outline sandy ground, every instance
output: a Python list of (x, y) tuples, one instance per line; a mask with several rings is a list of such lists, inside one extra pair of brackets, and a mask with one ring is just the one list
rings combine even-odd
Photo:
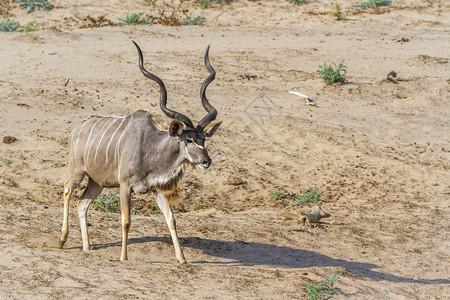
[[(18, 140), (10, 144), (0, 143), (0, 298), (35, 299), (62, 298), (90, 299), (97, 298), (258, 298), (305, 299), (304, 288), (343, 267), (349, 271), (335, 283), (353, 299), (384, 299), (386, 291), (391, 299), (449, 299), (449, 153), (450, 7), (447, 1), (396, 0), (394, 6), (360, 12), (348, 8), (352, 1), (342, 1), (347, 22), (335, 22), (329, 15), (334, 5), (326, 1), (315, 1), (296, 7), (287, 2), (263, 1), (239, 1), (215, 4), (203, 10), (196, 1), (181, 4), (190, 16), (204, 15), (206, 26), (122, 26), (80, 29), (86, 16), (103, 16), (115, 22), (128, 13), (143, 12), (156, 17), (163, 3), (147, 7), (143, 1), (53, 1), (58, 7), (49, 12), (38, 11), (27, 15), (17, 7), (8, 13), (22, 24), (35, 19), (39, 30), (31, 33), (0, 33), (0, 137), (13, 136)], [(208, 90), (208, 98), (218, 110), (223, 124), (207, 146), (214, 165), (207, 171), (189, 170), (181, 187), (180, 202), (175, 205), (178, 229), (188, 265), (177, 266), (168, 230), (162, 216), (150, 213), (154, 198), (138, 196), (142, 214), (132, 217), (128, 262), (120, 263), (121, 230), (120, 215), (89, 210), (89, 229), (94, 251), (83, 253), (75, 202), (71, 205), (69, 239), (63, 250), (44, 247), (58, 239), (62, 222), (62, 188), (67, 172), (67, 139), (71, 130), (88, 115), (126, 115), (138, 109), (149, 109), (158, 119), (168, 122), (158, 107), (158, 86), (144, 78), (137, 68), (137, 54), (131, 40), (137, 40), (144, 52), (147, 68), (163, 78), (169, 91), (168, 105), (198, 121), (204, 114), (197, 92), (207, 73), (201, 60), (206, 45), (211, 44), (210, 59), (218, 74)], [(321, 206), (333, 216), (315, 227), (305, 227), (296, 220), (283, 220), (280, 213), (308, 211), (312, 205), (293, 206), (289, 198), (274, 200), (267, 194), (274, 187), (286, 193), (299, 193), (304, 189), (318, 188), (324, 194)], [(343, 60), (348, 67), (347, 84), (326, 86), (315, 72), (324, 61), (337, 63)], [(291, 89), (312, 97), (318, 107), (308, 106), (303, 98), (288, 93)], [(397, 72), (396, 84), (383, 79), (392, 70)], [(202, 210), (193, 210), (198, 203), (204, 205)]]

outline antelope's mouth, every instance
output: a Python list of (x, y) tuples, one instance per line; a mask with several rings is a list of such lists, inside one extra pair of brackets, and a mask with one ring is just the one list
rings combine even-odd
[(202, 169), (203, 170), (204, 170), (210, 167), (212, 162), (210, 161), (212, 160), (207, 160), (203, 162), (203, 163), (195, 165), (198, 167)]

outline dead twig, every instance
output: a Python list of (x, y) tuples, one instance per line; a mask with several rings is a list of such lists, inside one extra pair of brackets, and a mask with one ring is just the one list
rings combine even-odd
[(387, 79), (395, 84), (398, 84), (398, 82), (391, 77), (397, 78), (395, 77), (397, 77), (397, 73), (394, 71), (390, 71), (387, 75), (386, 79), (387, 77)]

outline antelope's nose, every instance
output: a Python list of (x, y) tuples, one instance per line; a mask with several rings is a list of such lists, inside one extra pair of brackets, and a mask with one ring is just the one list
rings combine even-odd
[(212, 162), (213, 161), (209, 158), (207, 159), (205, 159), (202, 164), (207, 168), (209, 168), (211, 166)]

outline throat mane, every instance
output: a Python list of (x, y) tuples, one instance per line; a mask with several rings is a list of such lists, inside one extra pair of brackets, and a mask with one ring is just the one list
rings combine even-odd
[(164, 194), (168, 201), (171, 202), (178, 199), (178, 187), (182, 179), (187, 166), (191, 164), (190, 162), (183, 162), (180, 166), (171, 172), (167, 174), (160, 176), (157, 180), (159, 181), (154, 185), (154, 189), (155, 189)]

